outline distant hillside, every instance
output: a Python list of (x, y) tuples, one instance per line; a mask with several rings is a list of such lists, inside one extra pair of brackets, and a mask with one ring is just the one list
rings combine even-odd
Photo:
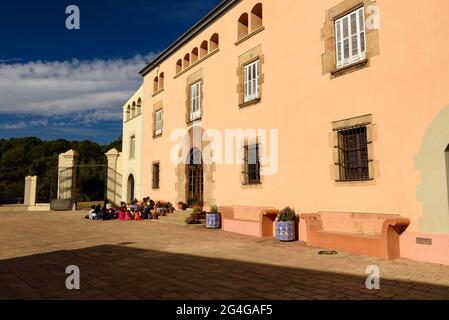
[[(19, 198), (23, 198), (24, 188), (24, 178), (29, 175), (38, 175), (38, 202), (49, 202), (52, 193), (56, 198), (57, 186), (57, 178), (58, 155), (71, 149), (79, 152), (78, 164), (95, 165), (105, 164), (106, 160), (105, 153), (113, 147), (121, 151), (122, 145), (122, 139), (120, 138), (108, 145), (103, 145), (90, 141), (69, 141), (65, 140), (43, 141), (34, 137), (23, 138), (0, 139), (0, 204), (10, 204), (17, 203)], [(90, 201), (103, 199), (104, 191), (105, 171), (103, 167), (80, 167), (77, 174), (78, 201)]]

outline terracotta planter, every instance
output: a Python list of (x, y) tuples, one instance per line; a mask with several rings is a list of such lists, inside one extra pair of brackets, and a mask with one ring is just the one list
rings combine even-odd
[(221, 223), (220, 214), (211, 213), (207, 213), (206, 216), (206, 228), (211, 229), (220, 229), (221, 227)]
[(280, 241), (286, 242), (295, 241), (296, 239), (296, 225), (295, 227), (296, 222), (294, 221), (278, 221), (276, 224), (276, 239)]

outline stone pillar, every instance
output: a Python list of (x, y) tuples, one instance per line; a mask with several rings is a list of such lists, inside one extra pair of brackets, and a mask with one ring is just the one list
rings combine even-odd
[(36, 200), (37, 180), (37, 176), (27, 176), (25, 179), (24, 203), (24, 205), (29, 206), (35, 206), (36, 204)]
[(119, 205), (122, 200), (121, 198), (122, 192), (122, 178), (121, 153), (115, 148), (110, 150), (106, 153), (107, 161), (107, 180), (106, 184), (107, 192), (106, 197), (109, 204), (115, 205)]
[(58, 198), (63, 200), (70, 199), (74, 201), (76, 184), (76, 171), (74, 166), (79, 155), (73, 150), (70, 150), (65, 153), (59, 154), (58, 173)]

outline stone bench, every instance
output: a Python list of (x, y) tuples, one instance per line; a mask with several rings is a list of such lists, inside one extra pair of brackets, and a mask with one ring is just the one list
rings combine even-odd
[(268, 207), (238, 206), (232, 206), (220, 207), (219, 210), (222, 216), (222, 230), (230, 232), (248, 235), (261, 238), (268, 237), (272, 237), (274, 234), (274, 224), (279, 211), (273, 208)]
[(400, 215), (394, 214), (358, 213), (331, 212), (322, 212), (314, 214), (300, 214), (301, 223), (305, 223), (306, 239), (309, 246), (341, 250), (357, 254), (378, 257), (384, 259), (394, 259), (400, 257), (399, 242), (399, 237), (407, 228), (410, 223), (409, 219), (401, 217)]

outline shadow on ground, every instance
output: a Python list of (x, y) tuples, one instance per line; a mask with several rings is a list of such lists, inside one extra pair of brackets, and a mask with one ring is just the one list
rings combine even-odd
[[(105, 245), (70, 251), (59, 251), (0, 261), (0, 299), (173, 299), (186, 300), (215, 299), (219, 300), (238, 299), (365, 299), (449, 299), (449, 287), (414, 282), (405, 282), (386, 280), (381, 280), (381, 290), (366, 290), (365, 285), (365, 278), (350, 275), (251, 263), (232, 260), (226, 260), (149, 250), (137, 249), (123, 245)], [(65, 270), (68, 265), (75, 265), (80, 268), (81, 280), (81, 291), (68, 291), (65, 286), (66, 277)]]

